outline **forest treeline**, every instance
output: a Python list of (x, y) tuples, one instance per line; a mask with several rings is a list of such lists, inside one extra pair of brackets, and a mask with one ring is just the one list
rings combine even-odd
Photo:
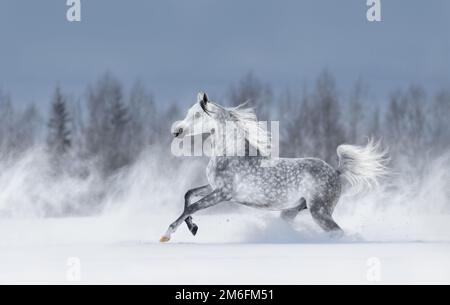
[[(314, 156), (336, 164), (336, 147), (343, 143), (362, 144), (369, 137), (382, 139), (384, 145), (388, 146), (394, 165), (408, 163), (419, 169), (426, 165), (426, 160), (450, 151), (450, 88), (444, 88), (437, 92), (427, 92), (419, 84), (394, 91), (383, 100), (379, 100), (375, 103), (371, 100), (370, 89), (363, 80), (358, 80), (351, 89), (344, 93), (339, 89), (332, 74), (324, 70), (309, 87), (305, 85), (275, 94), (270, 84), (261, 80), (251, 72), (227, 89), (226, 98), (218, 103), (229, 105), (237, 105), (247, 101), (255, 108), (260, 120), (280, 120), (280, 155), (290, 157)], [(93, 165), (105, 178), (133, 164), (142, 152), (150, 148), (158, 148), (169, 153), (171, 140), (170, 127), (174, 121), (183, 118), (187, 109), (183, 109), (176, 103), (169, 104), (156, 101), (150, 90), (138, 82), (130, 88), (125, 88), (121, 81), (109, 73), (105, 73), (76, 98), (64, 92), (64, 87), (56, 87), (49, 100), (49, 110), (42, 108), (43, 102), (21, 109), (15, 107), (12, 97), (4, 91), (0, 91), (0, 153), (3, 159), (13, 159), (36, 147), (44, 147), (49, 156), (55, 173), (86, 162)], [(90, 170), (75, 166), (78, 174), (88, 176)]]

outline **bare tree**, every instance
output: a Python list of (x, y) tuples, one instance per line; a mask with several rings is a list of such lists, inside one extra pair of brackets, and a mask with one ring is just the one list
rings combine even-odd
[(86, 133), (86, 142), (88, 154), (92, 156), (98, 156), (102, 154), (107, 146), (109, 145), (108, 140), (110, 125), (109, 111), (112, 104), (115, 100), (122, 98), (122, 89), (120, 83), (108, 73), (107, 73), (101, 77), (94, 86), (88, 89), (87, 108), (88, 113)]
[(140, 152), (147, 145), (156, 143), (158, 136), (159, 123), (156, 106), (152, 95), (148, 93), (142, 83), (136, 82), (131, 90), (129, 106), (130, 112), (130, 122), (134, 140), (133, 143), (133, 150), (136, 152)]
[(130, 143), (132, 138), (132, 134), (130, 131), (130, 119), (127, 106), (123, 103), (121, 99), (117, 99), (112, 103), (110, 111), (110, 125), (108, 139), (110, 142), (106, 151), (105, 169), (112, 172), (130, 164), (132, 160)]
[(4, 93), (0, 90), (0, 143), (2, 154), (10, 154), (13, 146), (13, 141), (15, 118), (15, 112), (9, 95)]
[(94, 87), (89, 88), (89, 92), (87, 101), (88, 115), (88, 119), (86, 131), (86, 143), (88, 155), (97, 158), (101, 165), (102, 172), (107, 175), (130, 163), (129, 149), (128, 142), (130, 134), (130, 129), (128, 109), (123, 99), (123, 89), (121, 83), (108, 73), (101, 78)]
[(294, 157), (299, 151), (302, 140), (301, 135), (300, 128), (302, 128), (299, 116), (300, 111), (299, 108), (299, 102), (297, 101), (297, 97), (292, 95), (292, 94), (289, 90), (284, 93), (280, 99), (280, 112), (279, 119), (280, 117), (281, 137), (281, 153), (285, 156), (290, 157)]
[(315, 150), (317, 155), (330, 163), (335, 163), (336, 159), (336, 147), (345, 141), (345, 131), (341, 121), (341, 111), (335, 84), (334, 77), (326, 71), (323, 71), (316, 82), (316, 87), (311, 99), (310, 110), (307, 111), (311, 121), (314, 125), (311, 129), (311, 140), (313, 141)]
[(1, 92), (0, 90), (0, 154), (4, 156), (13, 157), (17, 157), (35, 144), (35, 142), (39, 134), (41, 125), (38, 112), (34, 105), (29, 105), (22, 111), (17, 111), (14, 107), (10, 96)]
[(376, 105), (372, 113), (371, 119), (369, 123), (368, 129), (368, 133), (370, 137), (379, 138), (381, 138), (382, 133), (381, 135), (380, 116), (380, 108)]
[(431, 106), (431, 110), (430, 112), (432, 125), (431, 126), (431, 133), (430, 146), (436, 149), (438, 154), (439, 153), (450, 149), (450, 126), (449, 122), (450, 114), (450, 90), (443, 90), (437, 94)]
[(362, 135), (364, 135), (364, 123), (363, 100), (367, 94), (367, 88), (362, 79), (360, 77), (356, 82), (350, 95), (348, 106), (348, 110), (346, 118), (347, 120), (348, 136), (348, 140), (352, 143), (356, 143), (360, 140)]
[(427, 136), (426, 103), (425, 94), (422, 88), (415, 86), (411, 86), (408, 91), (404, 92), (398, 91), (391, 96), (385, 119), (386, 132), (385, 133), (392, 149), (392, 154), (401, 155), (408, 157), (416, 156), (427, 152), (426, 140)]
[(18, 119), (19, 120), (18, 127), (18, 133), (20, 141), (20, 150), (24, 151), (30, 148), (39, 143), (40, 132), (42, 131), (42, 125), (43, 127), (42, 119), (38, 110), (35, 104), (29, 104), (25, 109)]
[(288, 91), (282, 99), (281, 107), (280, 124), (282, 128), (281, 133), (282, 154), (291, 157), (311, 156), (314, 151), (312, 140), (315, 126), (313, 113), (310, 106), (311, 98), (308, 94), (306, 86), (304, 87), (302, 96), (294, 95)]
[(268, 84), (265, 84), (258, 79), (251, 71), (242, 78), (236, 86), (232, 86), (229, 91), (229, 101), (232, 106), (236, 106), (243, 103), (248, 102), (253, 107), (254, 107), (259, 120), (270, 120), (271, 118), (272, 102), (273, 96), (271, 88)]

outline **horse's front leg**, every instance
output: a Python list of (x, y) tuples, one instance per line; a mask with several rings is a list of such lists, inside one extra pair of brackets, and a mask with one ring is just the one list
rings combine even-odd
[[(212, 192), (212, 188), (209, 184), (204, 186), (198, 187), (187, 191), (184, 198), (185, 200), (184, 208), (186, 209), (189, 205), (191, 203), (191, 199), (195, 197), (204, 196), (205, 196)], [(198, 226), (192, 221), (192, 217), (188, 216), (185, 220), (185, 221), (190, 232), (195, 236), (198, 230)]]
[(187, 217), (198, 211), (215, 205), (225, 200), (229, 200), (229, 196), (221, 190), (217, 189), (198, 201), (192, 204), (187, 206), (180, 217), (170, 225), (165, 235), (161, 236), (160, 242), (166, 242), (170, 240), (170, 237)]

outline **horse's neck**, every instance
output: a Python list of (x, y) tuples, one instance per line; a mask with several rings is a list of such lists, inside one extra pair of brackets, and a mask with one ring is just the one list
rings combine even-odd
[(224, 141), (220, 139), (217, 132), (215, 134), (211, 136), (212, 144), (211, 142), (212, 146), (211, 158), (215, 158), (218, 156), (224, 156), (226, 152), (226, 149)]
[[(254, 147), (250, 145), (249, 141), (245, 138), (245, 145), (244, 156), (263, 156), (263, 155), (259, 149)], [(223, 146), (214, 148), (214, 152), (211, 154), (211, 158), (221, 157), (222, 156), (227, 156), (226, 148), (224, 144)], [(233, 156), (237, 156), (237, 155), (236, 151)]]
[[(212, 137), (212, 145), (214, 148), (212, 155), (213, 157), (222, 156), (227, 156), (227, 149), (226, 145), (230, 143), (236, 148), (236, 142), (238, 141), (235, 137), (231, 136), (231, 138), (227, 138), (228, 135), (223, 136), (223, 128), (220, 132), (216, 132)], [(262, 156), (261, 151), (256, 147), (252, 146), (247, 138), (244, 138), (245, 147), (245, 151), (244, 156)], [(237, 155), (237, 151), (234, 151), (234, 154)]]

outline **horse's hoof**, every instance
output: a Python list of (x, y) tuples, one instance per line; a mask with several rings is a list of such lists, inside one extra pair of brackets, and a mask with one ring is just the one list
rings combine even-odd
[(160, 242), (162, 243), (170, 241), (170, 236), (167, 236), (165, 235), (160, 238)]
[(192, 227), (189, 228), (191, 233), (195, 236), (198, 230), (198, 226), (196, 224), (192, 224)]
[(190, 216), (188, 216), (185, 221), (190, 232), (195, 236), (198, 230), (198, 226), (194, 223), (192, 221), (192, 217)]

